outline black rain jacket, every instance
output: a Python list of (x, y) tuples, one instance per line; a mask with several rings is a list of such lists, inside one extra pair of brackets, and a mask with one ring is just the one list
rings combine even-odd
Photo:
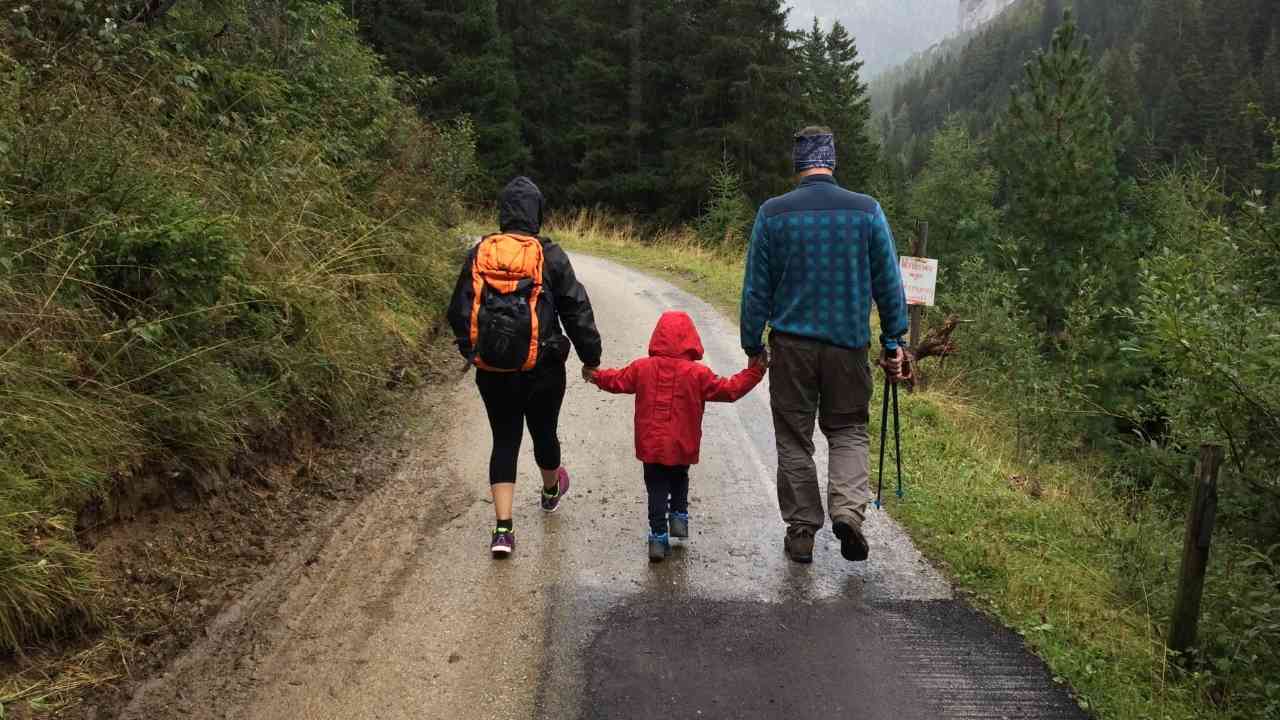
[[(538, 237), (543, 246), (543, 300), (538, 305), (540, 333), (539, 365), (551, 362), (564, 363), (568, 356), (570, 339), (584, 365), (598, 367), (602, 354), (602, 342), (595, 324), (591, 303), (585, 287), (578, 281), (568, 255), (555, 243), (538, 235), (542, 226), (544, 198), (537, 186), (527, 177), (518, 177), (510, 182), (501, 194), (499, 202), (499, 225), (502, 232), (510, 232)], [(463, 264), (448, 311), (448, 318), (461, 354), (469, 360), (474, 356), (470, 340), (471, 315), (474, 301), (472, 268), (475, 260), (476, 248), (472, 248)]]

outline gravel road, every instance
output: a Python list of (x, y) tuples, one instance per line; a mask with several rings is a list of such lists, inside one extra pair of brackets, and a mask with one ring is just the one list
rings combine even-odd
[[(482, 407), (470, 375), (457, 382), (450, 425), (407, 435), (400, 473), (316, 537), (299, 538), (297, 549), (210, 626), (205, 638), (137, 693), (122, 717), (269, 720), (373, 719), (774, 718), (1079, 718), (1085, 716), (1018, 639), (955, 599), (948, 582), (921, 557), (903, 530), (884, 513), (872, 511), (867, 529), (873, 552), (868, 563), (845, 563), (828, 529), (819, 533), (813, 565), (799, 567), (785, 559), (773, 483), (774, 454), (766, 385), (735, 405), (713, 405), (707, 412), (702, 464), (694, 470), (691, 492), (692, 538), (665, 563), (651, 566), (645, 554), (644, 495), (639, 463), (633, 459), (631, 398), (608, 396), (578, 380), (574, 364), (560, 433), (575, 485), (559, 514), (542, 515), (531, 447), (524, 447), (516, 511), (517, 555), (507, 562), (492, 561), (486, 547), (492, 516), (485, 483), (489, 438)], [(593, 299), (609, 365), (620, 365), (643, 353), (656, 318), (666, 309), (686, 309), (699, 325), (711, 367), (725, 375), (742, 367), (736, 323), (671, 284), (603, 260), (577, 255), (575, 265)]]

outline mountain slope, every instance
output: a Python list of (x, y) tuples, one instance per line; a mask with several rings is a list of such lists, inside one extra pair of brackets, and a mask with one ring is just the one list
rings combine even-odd
[(816, 16), (824, 26), (837, 20), (846, 26), (856, 38), (860, 52), (865, 62), (863, 78), (871, 78), (886, 69), (904, 61), (914, 53), (923, 50), (956, 31), (958, 22), (959, 0), (789, 0), (790, 24), (796, 28), (808, 28)]
[[(1022, 83), (1024, 62), (1049, 42), (1066, 6), (1073, 9), (1111, 101), (1113, 120), (1131, 125), (1125, 150), (1127, 172), (1149, 161), (1171, 162), (1201, 154), (1223, 166), (1238, 184), (1263, 184), (1256, 160), (1269, 145), (1262, 123), (1250, 107), (1273, 117), (1280, 116), (1280, 5), (1271, 0), (1220, 0), (1210, 5), (1188, 0), (1023, 0), (1013, 3), (988, 24), (960, 42), (952, 40), (890, 72), (872, 85), (871, 95), (887, 157), (900, 161), (910, 174), (922, 167), (929, 137), (951, 116), (959, 116), (973, 133), (986, 135), (1006, 106), (1010, 87)], [(986, 12), (985, 5), (1005, 0), (964, 0), (976, 12)]]
[(968, 31), (975, 30), (986, 24), (995, 18), (1005, 9), (1018, 0), (960, 0), (959, 15), (959, 24), (961, 31)]

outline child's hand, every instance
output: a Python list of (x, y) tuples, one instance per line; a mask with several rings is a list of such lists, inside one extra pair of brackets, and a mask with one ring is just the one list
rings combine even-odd
[(748, 368), (753, 369), (757, 368), (763, 371), (768, 371), (770, 364), (770, 360), (768, 351), (764, 351), (750, 358), (748, 364)]
[(595, 376), (599, 367), (583, 366), (582, 371), (582, 376), (584, 381), (591, 384), (595, 384), (596, 380)]

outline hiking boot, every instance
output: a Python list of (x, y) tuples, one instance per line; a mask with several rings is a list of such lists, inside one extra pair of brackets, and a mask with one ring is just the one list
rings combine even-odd
[(666, 558), (670, 551), (669, 533), (658, 534), (650, 532), (648, 539), (648, 552), (650, 562), (661, 562)]
[(688, 525), (689, 521), (689, 514), (686, 512), (671, 512), (668, 520), (670, 537), (685, 539), (689, 537)]
[(513, 531), (504, 529), (494, 529), (491, 544), (491, 552), (494, 558), (508, 558), (514, 551), (515, 543), (515, 539)]
[(784, 550), (789, 559), (798, 563), (811, 563), (813, 558), (814, 536), (813, 530), (806, 528), (790, 530), (789, 528), (784, 543)]
[(557, 470), (557, 486), (555, 490), (549, 493), (545, 487), (541, 494), (541, 507), (544, 512), (552, 513), (558, 510), (561, 501), (567, 496), (570, 486), (570, 479), (566, 469), (562, 467)]
[(860, 528), (845, 521), (835, 521), (832, 527), (834, 535), (840, 540), (842, 556), (847, 560), (855, 562), (866, 561), (869, 555), (869, 545)]

